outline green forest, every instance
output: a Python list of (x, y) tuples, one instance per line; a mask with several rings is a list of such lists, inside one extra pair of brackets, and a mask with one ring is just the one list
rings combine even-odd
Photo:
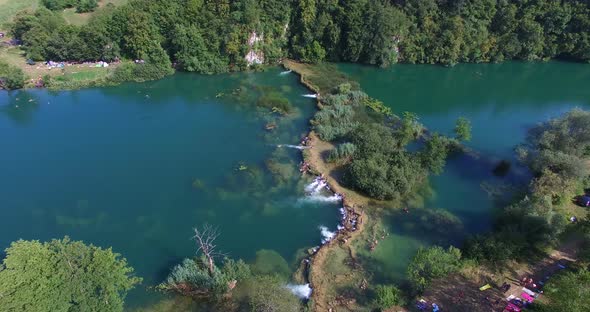
[[(121, 6), (108, 5), (97, 10), (95, 1), (44, 0), (41, 7), (34, 12), (26, 11), (17, 15), (10, 26), (10, 34), (22, 44), (28, 58), (37, 61), (112, 61), (120, 59), (144, 60), (141, 70), (123, 66), (115, 80), (154, 79), (171, 73), (172, 66), (180, 70), (208, 74), (247, 69), (248, 65), (262, 63), (273, 64), (286, 57), (313, 63), (324, 61), (365, 63), (385, 67), (397, 62), (453, 65), (460, 62), (499, 62), (512, 59), (537, 60), (560, 58), (585, 62), (590, 61), (590, 10), (588, 1), (512, 0), (463, 0), (459, 1), (429, 0), (406, 1), (364, 0), (339, 1), (325, 0), (286, 1), (270, 0), (215, 0), (133, 0)], [(78, 12), (96, 11), (87, 25), (69, 25), (58, 12), (65, 8), (76, 8)], [(244, 58), (250, 51), (254, 53), (255, 61)]]

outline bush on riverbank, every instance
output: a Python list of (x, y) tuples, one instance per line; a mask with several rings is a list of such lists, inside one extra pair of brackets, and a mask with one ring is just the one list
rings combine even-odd
[(332, 150), (328, 156), (328, 161), (331, 162), (346, 162), (350, 161), (352, 157), (353, 157), (356, 150), (356, 146), (353, 144), (348, 142), (344, 142), (346, 143), (339, 144), (336, 148)]
[(24, 87), (25, 79), (25, 75), (21, 69), (10, 65), (0, 60), (0, 89), (4, 89), (9, 90), (19, 89)]
[(446, 276), (451, 273), (458, 271), (461, 266), (461, 251), (458, 249), (452, 246), (445, 250), (441, 247), (435, 245), (434, 247), (424, 248), (420, 248), (412, 260), (408, 267), (408, 278), (415, 292), (421, 293), (432, 280)]
[(401, 306), (405, 305), (406, 301), (402, 292), (400, 289), (393, 285), (377, 285), (374, 290), (374, 297), (373, 303), (376, 307), (382, 311), (393, 307), (394, 306)]

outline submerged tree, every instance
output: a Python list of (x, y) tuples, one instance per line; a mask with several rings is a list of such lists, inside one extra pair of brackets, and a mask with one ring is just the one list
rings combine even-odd
[(80, 241), (72, 241), (67, 237), (61, 240), (54, 240), (50, 242), (28, 241), (21, 240), (12, 243), (6, 251), (7, 256), (0, 267), (0, 311), (22, 311), (26, 312), (51, 311), (105, 311), (110, 312), (123, 311), (125, 294), (141, 281), (141, 278), (133, 276), (133, 270), (124, 259), (110, 249), (104, 249), (91, 245), (87, 245)]
[(470, 141), (471, 139), (471, 124), (469, 120), (463, 117), (461, 117), (457, 119), (456, 124), (454, 131), (456, 135), (457, 140), (462, 141)]

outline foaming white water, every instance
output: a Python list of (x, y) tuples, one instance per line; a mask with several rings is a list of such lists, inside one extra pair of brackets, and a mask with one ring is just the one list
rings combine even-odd
[(285, 286), (287, 287), (286, 288), (290, 290), (293, 294), (301, 299), (309, 299), (311, 295), (312, 291), (312, 288), (308, 285), (310, 284), (299, 285), (289, 284)]
[(321, 242), (323, 243), (321, 244), (325, 244), (332, 240), (335, 237), (336, 233), (331, 231), (325, 226), (321, 225), (319, 228), (321, 232), (322, 238)]
[(305, 187), (306, 194), (307, 193), (313, 195), (319, 195), (320, 192), (325, 188), (327, 184), (324, 180), (320, 178), (316, 178), (316, 179)]
[(288, 71), (284, 71), (279, 74), (281, 76), (287, 75), (291, 73), (292, 71), (290, 70), (286, 70)]
[(280, 147), (292, 148), (296, 149), (301, 150), (309, 148), (310, 147), (304, 146), (295, 145), (285, 144), (279, 144), (281, 145), (277, 145), (277, 147), (282, 148)]
[(327, 203), (334, 203), (338, 202), (342, 200), (341, 196), (336, 194), (331, 196), (326, 196), (317, 194), (315, 195), (311, 195), (298, 199), (298, 202), (301, 203), (322, 202)]
[(306, 94), (302, 95), (303, 97), (310, 98), (317, 98), (317, 94)]

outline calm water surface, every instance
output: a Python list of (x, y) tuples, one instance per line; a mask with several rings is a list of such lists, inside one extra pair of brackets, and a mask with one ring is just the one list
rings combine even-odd
[[(258, 250), (265, 249), (277, 251), (291, 265), (298, 250), (318, 245), (321, 239), (319, 225), (335, 229), (339, 217), (338, 204), (304, 199), (305, 182), (297, 170), (301, 151), (285, 148), (277, 148), (277, 144), (297, 144), (308, 128), (308, 121), (316, 109), (314, 100), (302, 97), (307, 92), (293, 75), (281, 75), (278, 68), (266, 72), (211, 76), (179, 74), (161, 81), (141, 84), (128, 84), (116, 87), (52, 93), (44, 90), (0, 93), (0, 196), (1, 200), (0, 249), (6, 248), (10, 242), (21, 238), (47, 240), (68, 235), (75, 239), (106, 247), (110, 246), (123, 255), (144, 279), (143, 288), (159, 283), (180, 259), (194, 255), (195, 245), (191, 240), (192, 228), (207, 223), (217, 226), (221, 234), (217, 244), (232, 257), (253, 261)], [(256, 103), (264, 96), (286, 97), (295, 108), (288, 117), (281, 118), (266, 109), (257, 108)], [(127, 299), (131, 306), (140, 304), (153, 295), (140, 288)], [(271, 132), (264, 129), (267, 123), (276, 123), (277, 129)], [(242, 164), (247, 170), (237, 170)]]
[[(494, 202), (481, 185), (524, 184), (530, 178), (525, 170), (516, 165), (513, 151), (515, 146), (524, 142), (527, 130), (535, 124), (557, 116), (575, 107), (590, 109), (590, 65), (558, 62), (540, 63), (527, 63), (511, 62), (502, 64), (462, 64), (451, 68), (425, 65), (396, 65), (386, 70), (343, 63), (340, 68), (360, 83), (362, 89), (370, 95), (382, 101), (398, 113), (409, 111), (418, 114), (422, 122), (430, 130), (453, 136), (455, 120), (461, 116), (471, 119), (473, 139), (466, 145), (479, 154), (479, 158), (460, 156), (451, 158), (443, 174), (431, 179), (432, 193), (424, 203), (414, 203), (409, 215), (394, 213), (389, 219), (388, 225), (391, 235), (369, 256), (377, 266), (377, 278), (386, 281), (399, 281), (403, 279), (407, 264), (419, 246), (434, 244), (447, 245), (451, 243), (459, 244), (466, 234), (490, 230)], [(499, 178), (492, 174), (493, 167), (503, 158), (512, 162), (512, 170), (507, 177)]]
[[(126, 257), (148, 287), (162, 280), (175, 263), (194, 254), (195, 246), (190, 240), (192, 227), (208, 223), (218, 226), (221, 232), (219, 245), (232, 256), (254, 261), (256, 250), (273, 249), (292, 265), (298, 250), (319, 244), (319, 225), (326, 225), (333, 229), (338, 221), (338, 203), (311, 201), (302, 194), (307, 181), (301, 179), (297, 169), (301, 154), (296, 149), (276, 148), (276, 144), (296, 144), (308, 128), (308, 120), (314, 113), (314, 100), (301, 97), (306, 91), (293, 75), (281, 75), (276, 68), (264, 73), (206, 76), (179, 74), (161, 81), (106, 88), (54, 93), (43, 91), (0, 93), (0, 197), (2, 201), (0, 224), (0, 246), (7, 247), (10, 242), (20, 238), (45, 240), (66, 235), (102, 246), (111, 246)], [(494, 202), (482, 188), (482, 184), (521, 183), (528, 179), (527, 173), (516, 165), (507, 177), (495, 177), (491, 172), (499, 160), (506, 159), (514, 163), (513, 148), (524, 140), (528, 127), (576, 107), (590, 107), (590, 65), (551, 62), (547, 63), (509, 63), (497, 65), (459, 65), (452, 68), (415, 65), (397, 65), (388, 70), (345, 64), (339, 67), (357, 80), (368, 94), (385, 102), (396, 112), (413, 111), (430, 130), (451, 135), (457, 116), (468, 117), (473, 123), (473, 139), (467, 145), (479, 154), (479, 158), (459, 156), (450, 159), (444, 174), (431, 178), (431, 188), (424, 200), (410, 202), (411, 214), (393, 212), (386, 223), (390, 236), (379, 244), (374, 252), (364, 254), (374, 266), (376, 279), (385, 282), (402, 280), (408, 262), (420, 245), (460, 243), (466, 234), (489, 230)], [(255, 104), (266, 96), (287, 98), (295, 109), (288, 117), (280, 118)], [(130, 306), (144, 303), (153, 295), (140, 288), (129, 297)], [(279, 127), (270, 133), (263, 128), (273, 122)], [(242, 164), (247, 170), (236, 170)]]

